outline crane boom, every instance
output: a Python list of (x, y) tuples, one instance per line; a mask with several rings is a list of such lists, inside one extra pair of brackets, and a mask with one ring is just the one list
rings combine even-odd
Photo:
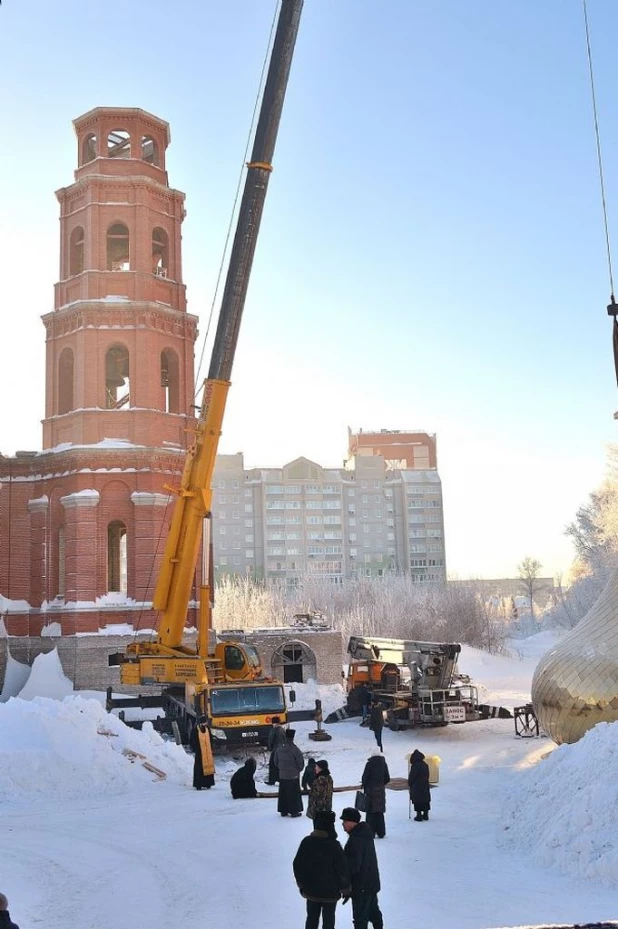
[[(181, 642), (202, 537), (204, 517), (210, 514), (212, 494), (211, 485), (233, 363), (270, 174), (280, 120), (304, 0), (282, 0), (250, 161), (247, 165), (247, 173), (223, 295), (208, 377), (205, 382), (202, 403), (193, 444), (188, 452), (176, 505), (152, 605), (162, 612), (159, 628), (159, 644), (175, 650)], [(198, 654), (207, 654), (207, 630), (200, 628)], [(207, 582), (200, 593), (201, 608), (206, 609), (210, 595)]]

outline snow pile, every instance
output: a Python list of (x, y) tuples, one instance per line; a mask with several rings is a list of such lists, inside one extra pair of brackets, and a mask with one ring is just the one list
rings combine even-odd
[(57, 648), (46, 654), (41, 653), (34, 659), (29, 676), (24, 686), (19, 692), (19, 697), (24, 700), (29, 700), (38, 696), (42, 696), (54, 699), (61, 699), (73, 692), (73, 684), (64, 674), (57, 650)]
[[(322, 713), (325, 718), (331, 713), (343, 707), (347, 699), (342, 685), (319, 685), (311, 678), (306, 684), (298, 683), (285, 685), (286, 701), (290, 710), (304, 710), (315, 709), (315, 699), (320, 699), (322, 703)], [(290, 702), (290, 690), (294, 690), (296, 697), (294, 704)]]
[(140, 731), (129, 728), (116, 717), (107, 713), (98, 701), (74, 697), (65, 698), (62, 702), (42, 697), (37, 697), (30, 701), (14, 698), (0, 705), (0, 803), (48, 801), (52, 798), (60, 799), (118, 795), (143, 788), (157, 777), (142, 766), (142, 759), (130, 760), (122, 751), (129, 750), (143, 755), (147, 761), (167, 774), (167, 781), (185, 786), (191, 785), (192, 760), (182, 748), (173, 743), (164, 741), (147, 722)]
[(534, 860), (541, 865), (556, 867), (568, 875), (618, 886), (618, 781), (615, 776), (618, 765), (618, 722), (598, 724), (577, 743), (559, 747), (533, 767), (525, 767), (509, 786), (501, 844), (531, 851)]
[(6, 702), (9, 698), (17, 695), (25, 685), (31, 672), (30, 666), (19, 662), (8, 652), (4, 676), (4, 681), (2, 691), (0, 694), (0, 703)]

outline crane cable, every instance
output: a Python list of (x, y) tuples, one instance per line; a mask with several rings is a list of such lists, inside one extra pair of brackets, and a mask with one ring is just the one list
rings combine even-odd
[(240, 170), (233, 204), (228, 226), (214, 291), (209, 313), (207, 325), (203, 340), (194, 386), (194, 399), (196, 399), (201, 388), (200, 375), (203, 363), (206, 345), (212, 322), (217, 298), (237, 207), (254, 130), (259, 105), (263, 90), (264, 82), (274, 36), (279, 6), (279, 0), (277, 0), (266, 50), (264, 58), (245, 149), (242, 165)]
[(617, 383), (618, 383), (618, 305), (615, 300), (611, 249), (609, 231), (602, 153), (599, 126), (591, 47), (587, 6), (587, 0), (582, 0), (587, 54), (590, 80), (591, 97), (594, 122), (599, 179), (603, 217), (610, 290), (610, 302), (607, 308), (608, 315), (613, 316), (613, 349)]

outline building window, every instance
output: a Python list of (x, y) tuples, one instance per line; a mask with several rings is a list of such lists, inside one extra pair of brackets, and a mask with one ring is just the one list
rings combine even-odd
[(69, 274), (72, 276), (82, 273), (84, 269), (84, 229), (80, 226), (76, 226), (72, 231), (70, 237), (69, 260)]
[(148, 135), (144, 135), (141, 140), (141, 156), (143, 161), (156, 166), (159, 166), (159, 158), (158, 147), (154, 139)]
[(74, 356), (71, 348), (67, 347), (62, 350), (59, 358), (58, 383), (58, 413), (63, 414), (71, 411), (74, 407)]
[(58, 540), (58, 570), (57, 593), (57, 597), (64, 597), (66, 585), (66, 573), (65, 550), (65, 532), (64, 527), (60, 527), (58, 531), (57, 542)]
[(97, 154), (97, 137), (93, 134), (89, 134), (84, 139), (82, 143), (81, 156), (81, 165), (85, 164), (95, 159)]
[(180, 413), (179, 380), (179, 365), (177, 353), (170, 349), (165, 349), (161, 354), (160, 358), (161, 370), (161, 386), (164, 391), (164, 406), (165, 412), (172, 413)]
[(245, 527), (246, 528), (253, 528), (253, 519), (247, 519), (244, 521)]
[(105, 409), (127, 409), (130, 404), (129, 359), (129, 354), (126, 346), (113, 346), (108, 349), (105, 359), (105, 376), (106, 380), (105, 395)]
[(276, 648), (272, 660), (272, 671), (275, 678), (281, 680), (285, 683), (305, 683), (311, 679), (316, 681), (316, 655), (306, 644), (299, 642), (288, 642)]
[(107, 542), (107, 558), (108, 592), (116, 592), (127, 593), (127, 537), (125, 524), (120, 521), (113, 521), (108, 525)]
[(152, 237), (152, 264), (153, 272), (156, 276), (163, 277), (168, 277), (169, 261), (169, 251), (168, 236), (164, 229), (158, 227), (153, 230)]
[(245, 555), (246, 559), (253, 559), (254, 557), (254, 552), (252, 549), (248, 549), (245, 551)]
[(130, 240), (128, 227), (123, 223), (115, 223), (110, 226), (107, 231), (107, 271), (126, 271), (130, 270)]
[(131, 154), (131, 142), (129, 133), (125, 130), (120, 129), (109, 132), (107, 143), (107, 157), (112, 158), (130, 158)]

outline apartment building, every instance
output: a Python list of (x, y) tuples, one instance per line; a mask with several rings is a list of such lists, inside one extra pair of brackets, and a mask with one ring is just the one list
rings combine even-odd
[(440, 584), (446, 581), (442, 487), (436, 468), (388, 468), (384, 456), (366, 453), (350, 457), (342, 469), (325, 468), (303, 457), (276, 469), (245, 469), (243, 454), (217, 456), (213, 487), (213, 531), (215, 570), (218, 578), (226, 574), (248, 575), (293, 588), (306, 575), (320, 575), (338, 584), (351, 577), (408, 574), (418, 584)]

